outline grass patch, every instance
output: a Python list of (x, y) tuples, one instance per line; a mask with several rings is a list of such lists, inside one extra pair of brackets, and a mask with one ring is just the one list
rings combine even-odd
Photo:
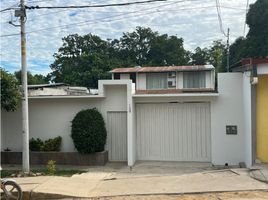
[[(59, 169), (58, 171), (57, 169), (54, 175), (55, 176), (60, 176), (69, 177), (75, 174), (79, 174), (87, 172), (88, 171), (82, 170), (67, 170)], [(17, 170), (1, 170), (1, 178), (6, 178), (11, 177), (12, 174), (17, 174), (21, 171)], [(30, 170), (34, 173), (42, 173), (44, 175), (49, 175), (47, 169), (32, 169), (34, 170)]]

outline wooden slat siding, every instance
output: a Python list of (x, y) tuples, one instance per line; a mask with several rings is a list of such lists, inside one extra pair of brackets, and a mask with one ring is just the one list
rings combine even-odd
[(109, 160), (112, 161), (127, 161), (127, 113), (125, 112), (108, 112), (107, 114), (108, 118), (107, 122), (108, 142), (108, 150)]
[(163, 103), (161, 104), (137, 104), (136, 108), (137, 110), (137, 154), (138, 160), (181, 161), (194, 161), (207, 162), (211, 160), (210, 122), (210, 103), (185, 103), (171, 104)]

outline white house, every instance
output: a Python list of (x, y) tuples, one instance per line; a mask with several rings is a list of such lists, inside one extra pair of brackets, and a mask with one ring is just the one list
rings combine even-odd
[[(126, 161), (129, 166), (133, 166), (137, 160), (179, 161), (209, 162), (215, 165), (236, 165), (240, 162), (244, 162), (250, 167), (254, 162), (254, 152), (253, 131), (251, 126), (252, 114), (248, 109), (251, 104), (251, 97), (248, 89), (252, 86), (249, 78), (253, 76), (252, 71), (246, 72), (242, 71), (229, 73), (218, 73), (218, 88), (215, 88), (215, 74), (213, 66), (209, 65), (202, 66), (180, 66), (137, 68), (120, 68), (112, 70), (113, 80), (99, 80), (99, 95), (72, 96), (37, 96), (29, 97), (30, 137), (37, 137), (45, 139), (61, 135), (63, 139), (62, 151), (67, 152), (76, 151), (70, 136), (71, 128), (71, 121), (78, 111), (83, 109), (96, 107), (102, 114), (105, 120), (108, 133), (106, 149), (109, 151), (109, 161)], [(14, 112), (2, 112), (1, 141), (1, 150), (8, 148), (14, 151), (21, 151), (22, 147), (21, 132), (21, 110)], [(267, 74), (268, 64), (268, 59), (264, 59), (261, 73)]]

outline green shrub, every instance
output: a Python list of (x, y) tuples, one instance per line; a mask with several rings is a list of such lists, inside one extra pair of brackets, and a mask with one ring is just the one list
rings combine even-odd
[(50, 139), (46, 140), (41, 148), (41, 151), (60, 151), (61, 144), (62, 138), (59, 136), (53, 139)]
[(98, 110), (94, 108), (95, 109), (89, 109), (78, 112), (72, 121), (72, 125), (71, 136), (73, 140), (74, 144), (74, 145), (78, 151), (79, 152), (83, 154), (93, 153), (96, 152), (100, 152), (104, 150), (104, 146), (106, 143), (106, 139), (107, 135), (105, 125), (103, 118), (101, 114)]
[(30, 151), (40, 151), (42, 147), (44, 144), (44, 142), (39, 138), (36, 139), (32, 138), (29, 140), (29, 147)]
[(60, 151), (61, 143), (62, 139), (59, 135), (58, 137), (51, 139), (45, 140), (47, 141), (42, 141), (41, 139), (37, 138), (38, 139), (31, 138), (29, 142), (29, 147), (31, 151)]
[(56, 161), (50, 160), (49, 160), (47, 164), (47, 171), (48, 175), (54, 175), (56, 171), (56, 164), (55, 166)]

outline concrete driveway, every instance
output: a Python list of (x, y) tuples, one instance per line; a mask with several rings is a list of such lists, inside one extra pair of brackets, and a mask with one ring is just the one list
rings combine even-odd
[(99, 175), (99, 178), (113, 179), (128, 178), (148, 177), (171, 176), (176, 176), (184, 174), (194, 173), (208, 171), (215, 169), (211, 165), (210, 163), (188, 162), (161, 162), (139, 161), (131, 168), (127, 166), (127, 163), (123, 162), (110, 162), (103, 166), (99, 167), (95, 167), (85, 168), (89, 172), (78, 175), (74, 175), (73, 177), (89, 178), (97, 178)]

